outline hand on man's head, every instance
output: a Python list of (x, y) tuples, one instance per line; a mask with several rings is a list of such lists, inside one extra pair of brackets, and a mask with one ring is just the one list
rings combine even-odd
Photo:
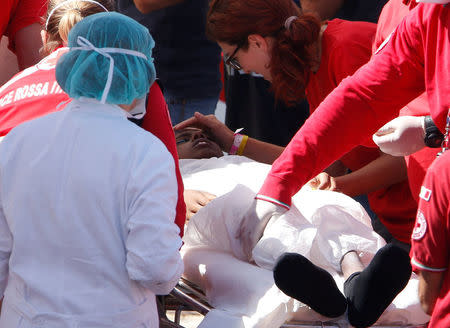
[(196, 112), (194, 117), (192, 117), (176, 125), (173, 130), (177, 131), (183, 129), (187, 127), (195, 127), (201, 129), (206, 133), (220, 146), (223, 151), (228, 152), (230, 149), (234, 139), (234, 132), (228, 128), (225, 124), (218, 120), (215, 115), (204, 115), (198, 112)]

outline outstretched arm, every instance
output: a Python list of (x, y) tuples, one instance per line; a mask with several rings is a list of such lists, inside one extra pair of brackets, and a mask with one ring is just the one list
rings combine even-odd
[(14, 14), (8, 25), (5, 35), (7, 35), (9, 39), (9, 48), (16, 54), (20, 71), (39, 62), (40, 58), (39, 50), (42, 46), (42, 39), (40, 34), (42, 29), (42, 19), (47, 9), (47, 0), (23, 0), (14, 2), (18, 4), (14, 10)]
[(338, 191), (352, 197), (369, 193), (379, 189), (386, 188), (390, 186), (403, 181), (407, 178), (406, 165), (403, 157), (396, 157), (385, 154), (382, 155), (365, 166), (348, 174), (337, 176), (323, 172), (318, 175), (307, 183), (314, 188), (324, 190)]
[[(194, 117), (188, 119), (178, 124), (173, 128), (177, 131), (190, 126), (197, 127), (208, 133), (221, 148), (225, 152), (229, 152), (233, 143), (234, 137), (234, 132), (228, 128), (225, 124), (220, 121), (213, 115), (206, 115), (196, 112)], [(282, 152), (285, 148), (272, 144), (268, 143), (249, 137), (242, 154), (243, 155), (256, 161), (268, 164), (272, 164)]]
[(41, 58), (39, 50), (42, 46), (42, 40), (40, 34), (42, 27), (39, 23), (35, 23), (21, 29), (16, 33), (15, 38), (15, 52), (17, 57), (19, 68), (22, 70), (31, 66), (39, 62)]
[(145, 14), (171, 6), (182, 2), (185, 0), (134, 0), (135, 5), (140, 12)]
[(360, 169), (346, 175), (335, 178), (337, 189), (347, 195), (352, 197), (372, 192), (379, 189), (386, 188), (394, 184), (404, 181), (407, 177), (406, 164), (403, 157), (396, 157), (382, 153), (384, 154)]

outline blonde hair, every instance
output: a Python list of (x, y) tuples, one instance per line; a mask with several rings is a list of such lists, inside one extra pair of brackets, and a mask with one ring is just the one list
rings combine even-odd
[(87, 16), (101, 12), (108, 11), (114, 11), (114, 0), (97, 0), (93, 1), (77, 0), (50, 0), (49, 3), (46, 18), (46, 24), (47, 40), (40, 52), (44, 55), (48, 55), (67, 41), (69, 32), (73, 26)]

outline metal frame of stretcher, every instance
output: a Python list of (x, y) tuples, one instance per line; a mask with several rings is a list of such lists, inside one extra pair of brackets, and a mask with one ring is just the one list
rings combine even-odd
[[(169, 295), (180, 303), (175, 307), (174, 327), (184, 328), (180, 324), (180, 320), (182, 311), (195, 311), (205, 316), (213, 307), (208, 302), (205, 295), (200, 288), (191, 282), (183, 278), (182, 277), (177, 285)], [(292, 321), (284, 324), (279, 328), (319, 328), (323, 327), (330, 328), (343, 328), (342, 324), (340, 324), (330, 321), (325, 322), (317, 321), (311, 321), (307, 322), (303, 321)], [(427, 324), (421, 325), (394, 325), (372, 326), (375, 328), (425, 328)]]

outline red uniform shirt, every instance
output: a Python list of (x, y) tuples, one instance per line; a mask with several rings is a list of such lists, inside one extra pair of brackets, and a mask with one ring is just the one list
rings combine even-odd
[(12, 51), (14, 51), (14, 42), (15, 34), (21, 29), (35, 23), (42, 23), (42, 18), (47, 10), (47, 4), (48, 0), (2, 0), (2, 3), (0, 13), (0, 26), (1, 36), (6, 35), (9, 39), (9, 46)]
[(312, 113), (332, 90), (336, 88), (343, 79), (351, 75), (360, 67), (369, 61), (371, 54), (371, 47), (376, 31), (376, 24), (365, 22), (354, 22), (337, 19), (328, 21), (327, 26), (322, 36), (321, 51), (322, 52), (320, 65), (318, 71), (309, 75), (309, 80), (306, 89), (306, 97), (310, 106), (310, 112)]
[[(13, 128), (21, 123), (61, 109), (70, 99), (68, 95), (64, 93), (57, 83), (55, 76), (55, 66), (58, 58), (67, 51), (67, 48), (60, 48), (37, 64), (17, 74), (0, 88), (0, 136), (4, 136)], [(162, 141), (174, 158), (178, 185), (178, 192), (177, 211), (175, 222), (180, 228), (181, 235), (183, 235), (186, 211), (183, 195), (183, 185), (179, 168), (175, 139), (166, 103), (158, 84), (154, 83), (150, 89), (147, 104), (147, 113), (144, 117), (142, 127), (152, 133)]]
[[(374, 53), (397, 27), (403, 19), (417, 4), (414, 0), (390, 0), (383, 8), (378, 21), (376, 34), (372, 49)], [(405, 159), (408, 171), (408, 177), (411, 194), (418, 203), (419, 197), (420, 188), (427, 170), (436, 157), (440, 149), (430, 148), (427, 147), (409, 156), (405, 156)], [(430, 111), (426, 95), (425, 93), (415, 99), (399, 111), (401, 116), (422, 116), (429, 115)]]
[(19, 124), (24, 122), (61, 109), (63, 106), (58, 107), (58, 105), (70, 99), (59, 86), (55, 77), (55, 66), (58, 58), (66, 52), (68, 48), (61, 48), (49, 55), (34, 66), (28, 68), (17, 74), (0, 88), (0, 136), (4, 136), (13, 128)]
[(274, 163), (259, 193), (278, 201), (289, 207), (291, 198), (307, 181), (320, 172), (334, 160), (339, 158), (354, 147), (360, 144), (380, 128), (383, 124), (397, 116), (400, 109), (426, 90), (433, 120), (441, 130), (444, 130), (445, 120), (450, 104), (450, 40), (449, 34), (450, 8), (434, 4), (419, 4), (401, 23), (381, 51), (374, 55), (369, 63), (360, 68), (352, 77), (345, 79), (321, 104), (297, 133), (281, 155)]
[[(328, 25), (322, 36), (322, 55), (319, 69), (315, 74), (311, 74), (306, 90), (306, 95), (312, 113), (332, 90), (338, 86), (341, 80), (352, 74), (370, 59), (372, 52), (371, 48), (376, 30), (376, 24), (364, 22), (353, 22), (336, 19), (328, 22)], [(409, 190), (408, 181), (406, 181), (367, 194), (371, 209), (372, 209), (394, 237), (409, 244), (414, 221), (417, 205), (413, 199)], [(379, 148), (357, 147), (340, 159), (352, 172), (358, 170), (380, 156)]]
[(415, 271), (420, 271), (443, 272), (444, 276), (440, 292), (436, 301), (430, 322), (428, 327), (450, 327), (450, 188), (449, 184), (450, 178), (450, 150), (439, 157), (431, 166), (428, 171), (421, 190), (420, 196), (419, 209), (417, 214), (416, 223), (412, 236), (412, 264)]

